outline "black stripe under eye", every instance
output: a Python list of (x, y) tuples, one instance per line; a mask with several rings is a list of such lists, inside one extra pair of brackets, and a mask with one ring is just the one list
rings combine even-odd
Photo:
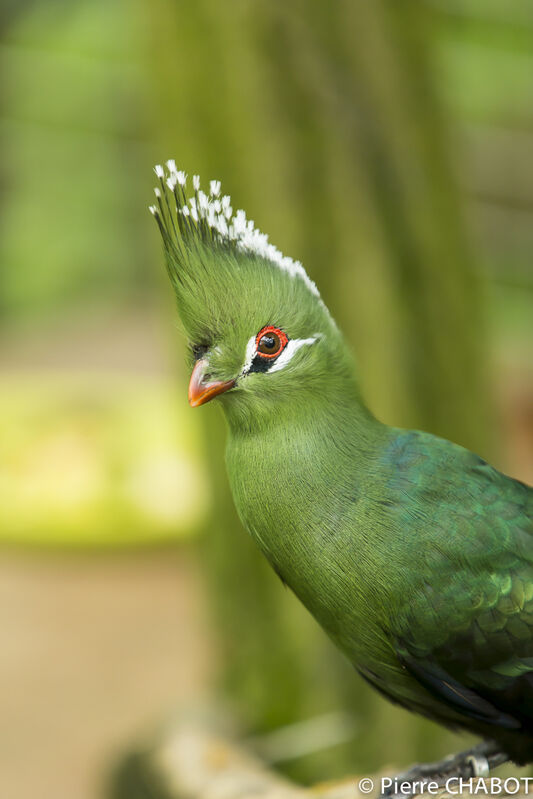
[(249, 372), (256, 372), (263, 373), (268, 372), (271, 367), (275, 363), (275, 359), (270, 360), (256, 356), (253, 361), (251, 366)]
[(194, 360), (198, 360), (204, 356), (208, 352), (209, 348), (206, 344), (191, 344), (191, 350)]

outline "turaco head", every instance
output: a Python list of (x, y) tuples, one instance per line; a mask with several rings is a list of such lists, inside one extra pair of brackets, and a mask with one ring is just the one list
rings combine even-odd
[(194, 407), (220, 397), (231, 423), (249, 426), (253, 420), (271, 419), (275, 413), (300, 406), (305, 398), (327, 397), (336, 382), (348, 379), (352, 370), (341, 337), (315, 286), (299, 263), (282, 255), (240, 210), (234, 214), (229, 196), (221, 196), (219, 181), (211, 181), (208, 195), (201, 190), (198, 176), (193, 176), (191, 197), (187, 192), (187, 176), (176, 168), (174, 161), (168, 161), (165, 170), (161, 165), (154, 168), (161, 187), (155, 189), (157, 204), (150, 207), (163, 237), (167, 267), (176, 295), (179, 314), (189, 339), (192, 371), (189, 388), (189, 402)]

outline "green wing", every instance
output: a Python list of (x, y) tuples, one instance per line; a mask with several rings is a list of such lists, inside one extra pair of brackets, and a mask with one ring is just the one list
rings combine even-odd
[(396, 468), (391, 478), (393, 495), (407, 498), (396, 509), (401, 526), (403, 550), (408, 552), (414, 567), (391, 623), (398, 657), (415, 678), (434, 694), (466, 716), (503, 727), (533, 726), (533, 490), (502, 474), (468, 451), (427, 434), (413, 432), (399, 435), (390, 454)]

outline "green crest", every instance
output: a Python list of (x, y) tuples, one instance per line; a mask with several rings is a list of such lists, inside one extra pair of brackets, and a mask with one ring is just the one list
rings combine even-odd
[(154, 168), (160, 184), (155, 190), (156, 204), (149, 207), (158, 224), (165, 250), (167, 269), (176, 294), (180, 316), (192, 341), (211, 344), (228, 324), (237, 324), (258, 314), (257, 324), (282, 323), (284, 312), (291, 310), (295, 322), (302, 313), (325, 316), (332, 322), (314, 283), (308, 276), (301, 263), (283, 255), (254, 224), (241, 208), (234, 213), (230, 196), (222, 195), (220, 181), (211, 179), (208, 193), (201, 190), (199, 176), (192, 177), (192, 192), (187, 191), (187, 175), (176, 168), (175, 161), (169, 160), (165, 168), (159, 165)]

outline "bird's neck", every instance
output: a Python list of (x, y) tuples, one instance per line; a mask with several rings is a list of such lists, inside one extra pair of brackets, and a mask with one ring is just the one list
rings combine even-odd
[(267, 426), (242, 425), (242, 419), (228, 415), (230, 430), (227, 454), (229, 476), (236, 505), (244, 524), (282, 577), (309, 606), (313, 600), (305, 596), (308, 590), (307, 575), (321, 564), (325, 567), (337, 557), (333, 549), (339, 546), (339, 532), (346, 523), (346, 517), (360, 497), (374, 461), (388, 434), (388, 429), (374, 418), (363, 404), (355, 380), (345, 380), (337, 384), (333, 391), (328, 388), (302, 396), (302, 402), (280, 404)]

